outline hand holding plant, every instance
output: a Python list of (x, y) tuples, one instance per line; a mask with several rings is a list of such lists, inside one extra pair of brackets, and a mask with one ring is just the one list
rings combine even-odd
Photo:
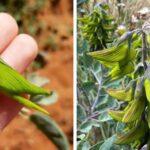
[[(5, 13), (0, 13), (0, 23), (1, 21), (0, 28), (0, 56), (2, 60), (1, 63), (4, 61), (5, 62), (9, 65), (8, 67), (5, 63), (1, 65), (1, 70), (3, 66), (5, 69), (2, 71), (5, 73), (4, 78), (8, 78), (5, 76), (11, 74), (11, 71), (15, 72), (13, 69), (17, 70), (16, 74), (13, 74), (18, 78), (16, 79), (22, 78), (23, 79), (17, 72), (22, 73), (33, 60), (36, 57), (37, 53), (37, 45), (34, 39), (28, 35), (26, 34), (19, 34), (18, 36), (18, 27), (16, 21), (12, 17)], [(1, 130), (12, 120), (22, 107), (19, 103), (14, 101), (10, 97), (15, 96), (13, 92), (9, 97), (2, 94), (0, 94), (1, 98), (0, 103), (0, 128)], [(17, 94), (19, 99), (24, 101), (24, 98), (23, 98), (19, 96), (21, 95)], [(1, 78), (3, 73), (1, 71)], [(6, 90), (2, 92), (6, 92), (7, 94), (7, 90)], [(4, 83), (5, 86), (8, 83)], [(13, 86), (13, 81), (12, 83), (12, 88)], [(9, 68), (8, 70), (5, 68)], [(29, 84), (26, 86), (29, 86), (30, 82)], [(26, 82), (27, 83), (25, 79), (24, 81)], [(19, 93), (23, 93), (25, 92), (23, 92)]]

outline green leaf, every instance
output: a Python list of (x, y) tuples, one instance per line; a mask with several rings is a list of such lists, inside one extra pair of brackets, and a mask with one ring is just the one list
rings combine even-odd
[(28, 73), (27, 78), (31, 83), (40, 87), (44, 86), (49, 83), (49, 80), (46, 78), (40, 76), (36, 74), (29, 74)]
[(90, 146), (91, 147), (89, 142), (87, 141), (82, 141), (80, 142), (79, 142), (77, 146), (77, 150), (89, 150)]
[(100, 97), (101, 101), (97, 104), (96, 109), (96, 110), (100, 112), (105, 110), (109, 108), (114, 108), (119, 107), (119, 103), (111, 97), (107, 95), (103, 96), (102, 98), (102, 96)]
[(54, 103), (57, 102), (58, 98), (58, 93), (56, 91), (52, 91), (54, 92), (50, 92), (52, 93), (48, 95), (38, 95), (31, 98), (31, 101), (42, 106), (46, 106)]
[(88, 121), (83, 122), (80, 127), (80, 131), (84, 133), (88, 133), (92, 128), (93, 127), (99, 127), (99, 123), (96, 121), (92, 120), (88, 120)]
[(60, 150), (70, 150), (70, 147), (68, 141), (66, 137), (62, 131), (58, 126), (51, 118), (46, 115), (39, 113), (35, 113), (30, 116), (30, 120), (47, 136), (58, 148)]
[(91, 150), (99, 150), (100, 146), (102, 145), (103, 141), (100, 142), (94, 145), (89, 149)]
[(111, 137), (106, 140), (101, 146), (99, 150), (124, 150), (126, 149), (121, 149), (121, 147), (117, 145), (114, 144), (115, 140), (116, 140), (116, 136), (115, 135)]
[(77, 136), (78, 139), (83, 140), (86, 136), (86, 134), (81, 134)]
[(80, 121), (84, 121), (86, 118), (86, 113), (83, 107), (79, 104), (77, 106), (77, 119)]
[(95, 82), (89, 81), (85, 82), (82, 84), (82, 85), (84, 89), (88, 92), (91, 90), (95, 88)]
[(78, 0), (77, 3), (77, 5), (78, 7), (84, 3), (88, 1), (89, 0)]
[(115, 135), (114, 137), (113, 135), (112, 137), (107, 139), (102, 145), (99, 150), (107, 150), (105, 149), (110, 150), (111, 150), (113, 146), (114, 142), (116, 139)]
[(124, 123), (120, 122), (118, 122), (116, 128), (116, 132), (117, 134), (122, 133), (123, 129), (124, 130), (126, 126)]
[(102, 113), (98, 118), (99, 121), (102, 122), (106, 122), (112, 120), (112, 116), (111, 118), (109, 114), (108, 116), (108, 113), (104, 112), (106, 113)]

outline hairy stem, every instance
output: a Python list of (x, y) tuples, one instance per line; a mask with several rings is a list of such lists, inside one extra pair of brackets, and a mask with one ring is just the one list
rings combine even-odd
[(147, 67), (146, 63), (147, 57), (147, 44), (146, 35), (143, 31), (142, 34), (142, 60), (144, 67), (145, 71)]
[(103, 139), (104, 140), (108, 139), (107, 138), (106, 134), (105, 136), (105, 131), (103, 125), (104, 124), (101, 124), (100, 129)]
[[(78, 79), (77, 84), (78, 88), (79, 88), (78, 92), (81, 91), (82, 91), (83, 96), (84, 95), (86, 103), (86, 108), (85, 105), (84, 106), (86, 109), (87, 112), (88, 110), (88, 114), (92, 115), (91, 114), (91, 110), (89, 113), (89, 109), (91, 107), (91, 103), (89, 98), (85, 90), (82, 86), (82, 85), (79, 81)], [(87, 108), (87, 107), (88, 107), (88, 108)]]
[(101, 89), (101, 82), (102, 82), (98, 77), (96, 73), (92, 70), (91, 71), (98, 83), (98, 87), (97, 94), (96, 98), (91, 108), (91, 111), (94, 112), (97, 102), (98, 103)]

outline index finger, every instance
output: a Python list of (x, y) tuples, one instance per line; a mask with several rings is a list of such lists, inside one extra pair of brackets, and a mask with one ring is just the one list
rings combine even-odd
[(6, 13), (0, 13), (0, 54), (3, 50), (4, 52), (4, 50), (15, 37), (18, 33), (18, 26), (14, 18), (8, 14)]

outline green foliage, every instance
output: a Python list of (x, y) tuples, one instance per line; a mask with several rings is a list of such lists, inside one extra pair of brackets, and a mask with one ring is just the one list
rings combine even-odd
[(31, 97), (31, 101), (37, 104), (42, 106), (46, 106), (54, 103), (57, 102), (58, 98), (58, 93), (55, 91), (51, 92), (51, 95), (40, 95)]
[(79, 23), (79, 27), (81, 31), (81, 35), (87, 40), (92, 50), (102, 49), (103, 48), (107, 46), (107, 45), (105, 44), (110, 43), (113, 41), (114, 35), (112, 34), (116, 28), (115, 21), (115, 19), (110, 15), (108, 15), (108, 5), (101, 3), (100, 3), (96, 5), (91, 13), (84, 16), (85, 17), (79, 18), (78, 19)]
[[(87, 55), (87, 51), (88, 52), (93, 50), (91, 45), (89, 45), (89, 39), (87, 38), (84, 39), (81, 35), (82, 31), (82, 28), (80, 31), (80, 25), (78, 29), (79, 30), (78, 37), (77, 54), (78, 64), (77, 62), (78, 88), (78, 101), (77, 112), (78, 134), (78, 139), (79, 141), (78, 146), (78, 150), (88, 149), (93, 148), (92, 144), (93, 145), (97, 144), (97, 142), (101, 141), (101, 145), (105, 139), (109, 138), (110, 135), (114, 133), (115, 127), (112, 125), (116, 123), (112, 119), (107, 113), (107, 109), (111, 107), (119, 107), (120, 104), (107, 95), (103, 88), (102, 84), (105, 82), (100, 79), (101, 76), (105, 77), (104, 76), (103, 68), (100, 67), (99, 62), (95, 61), (91, 57)], [(98, 44), (100, 45), (95, 45), (95, 48), (97, 51), (99, 46), (99, 49), (104, 47), (102, 43)], [(104, 38), (103, 43), (108, 44), (106, 40)], [(102, 36), (103, 35), (98, 35), (94, 37), (98, 40), (98, 36)], [(115, 85), (118, 86), (119, 82)], [(79, 19), (79, 21), (81, 20), (83, 19)], [(109, 86), (111, 85), (107, 85), (105, 86)]]
[(47, 136), (58, 148), (60, 150), (69, 150), (70, 148), (68, 141), (66, 137), (58, 126), (54, 121), (54, 120), (47, 116), (39, 113), (35, 113), (30, 116), (30, 120)]
[[(150, 74), (149, 75), (150, 68), (149, 49), (150, 45), (149, 40), (149, 23), (146, 23), (138, 28), (131, 31), (124, 31), (124, 33), (116, 34), (118, 32), (115, 27), (111, 32), (113, 38), (109, 41), (107, 41), (108, 37), (104, 38), (105, 32), (100, 34), (101, 38), (99, 38), (99, 34), (95, 34), (98, 27), (99, 28), (108, 31), (108, 28), (103, 28), (102, 24), (98, 21), (100, 17), (95, 15), (91, 19), (90, 17), (98, 6), (102, 10), (101, 6), (109, 6), (102, 3), (96, 5), (89, 15), (85, 16), (80, 14), (78, 25), (78, 49), (77, 54), (78, 62), (77, 66), (78, 72), (78, 105), (77, 109), (78, 123), (78, 150), (89, 149), (109, 150), (130, 149), (139, 149), (148, 144), (149, 146), (149, 136), (150, 108), (149, 102)], [(108, 7), (103, 8), (107, 16), (109, 15)], [(90, 21), (95, 19), (93, 25)], [(104, 39), (102, 43), (99, 39)]]
[[(0, 90), (18, 102), (30, 108), (33, 108), (44, 113), (48, 114), (48, 112), (40, 106), (47, 106), (54, 103), (58, 100), (58, 93), (54, 91), (53, 92), (49, 92), (41, 87), (48, 83), (49, 81), (48, 79), (40, 76), (36, 74), (27, 73), (27, 78), (29, 81), (25, 80), (23, 77), (11, 68), (0, 59), (0, 72), (1, 70), (0, 79), (1, 83), (0, 84)], [(18, 24), (21, 33), (22, 32), (28, 33), (34, 36), (38, 36), (41, 32), (46, 27), (46, 23), (38, 20), (38, 14), (45, 4), (46, 0), (37, 0), (33, 1), (27, 0), (0, 0), (0, 12), (6, 12), (12, 15), (16, 20)], [(39, 130), (48, 137), (48, 139), (52, 141), (60, 150), (69, 150), (69, 143), (66, 137), (62, 131), (54, 121), (47, 115), (36, 113), (32, 114), (32, 112), (28, 109), (22, 109), (20, 114), (26, 118), (30, 118), (34, 124), (36, 124)], [(36, 70), (45, 66), (47, 53), (41, 51), (34, 62), (32, 68)], [(52, 39), (51, 43), (54, 50), (56, 47), (56, 42), (51, 38), (47, 38), (47, 46), (52, 46), (48, 43)], [(30, 101), (28, 99), (21, 97), (23, 93), (31, 94)]]

